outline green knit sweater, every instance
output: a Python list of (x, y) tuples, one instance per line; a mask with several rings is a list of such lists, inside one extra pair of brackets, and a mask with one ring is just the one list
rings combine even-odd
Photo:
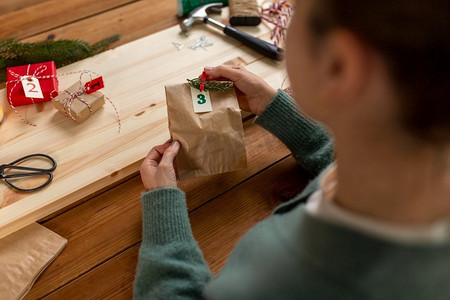
[(191, 233), (184, 193), (180, 189), (164, 188), (153, 190), (142, 195), (143, 223), (143, 239), (140, 251), (134, 290), (134, 299), (377, 299), (450, 299), (450, 244), (435, 246), (408, 246), (383, 241), (353, 230), (321, 221), (309, 215), (302, 204), (317, 187), (317, 176), (333, 161), (332, 143), (324, 129), (306, 118), (299, 112), (291, 98), (280, 90), (272, 102), (255, 122), (273, 133), (285, 143), (299, 162), (316, 177), (300, 195), (277, 208), (273, 215), (250, 230), (239, 243), (219, 276), (214, 280)]

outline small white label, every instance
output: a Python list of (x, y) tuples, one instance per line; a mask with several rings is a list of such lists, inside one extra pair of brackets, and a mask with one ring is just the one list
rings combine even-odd
[(30, 76), (22, 76), (21, 79), (22, 84), (25, 94), (26, 98), (44, 98), (38, 79), (34, 77)]
[(209, 112), (212, 111), (212, 107), (211, 102), (210, 95), (208, 91), (201, 91), (195, 88), (191, 87), (190, 86), (193, 104), (194, 112), (197, 113)]

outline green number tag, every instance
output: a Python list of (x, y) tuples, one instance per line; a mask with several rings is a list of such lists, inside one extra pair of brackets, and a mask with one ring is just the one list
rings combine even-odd
[(205, 104), (206, 103), (206, 99), (205, 95), (201, 94), (198, 94), (197, 97), (199, 99), (201, 99), (196, 102), (201, 105), (201, 104)]
[(191, 90), (191, 94), (193, 106), (193, 109), (195, 113), (203, 113), (212, 111), (212, 105), (210, 95), (208, 91), (201, 91), (190, 86)]

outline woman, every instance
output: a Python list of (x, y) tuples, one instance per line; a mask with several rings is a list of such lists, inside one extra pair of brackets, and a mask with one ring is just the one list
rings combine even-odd
[[(205, 69), (210, 79), (225, 77), (233, 81), (240, 92), (240, 104), (243, 109), (259, 115), (255, 122), (273, 133), (286, 144), (300, 163), (317, 177), (300, 195), (276, 209), (273, 215), (248, 232), (236, 248), (219, 276), (213, 279), (192, 236), (186, 210), (184, 193), (177, 188), (173, 162), (179, 148), (178, 141), (170, 142), (152, 149), (141, 167), (142, 180), (147, 190), (142, 196), (144, 230), (135, 285), (135, 298), (179, 299), (183, 298), (234, 299), (363, 299), (367, 298), (394, 299), (443, 299), (450, 295), (450, 107), (448, 88), (450, 76), (450, 38), (444, 23), (450, 19), (450, 2), (446, 0), (375, 1), (357, 0), (303, 0), (298, 2), (288, 35), (287, 52), (287, 69), (300, 111), (291, 98), (281, 91), (275, 91), (259, 78), (243, 69), (223, 66)], [(325, 125), (333, 136), (334, 146), (323, 127), (311, 121), (310, 117)], [(333, 163), (333, 146), (338, 160)]]

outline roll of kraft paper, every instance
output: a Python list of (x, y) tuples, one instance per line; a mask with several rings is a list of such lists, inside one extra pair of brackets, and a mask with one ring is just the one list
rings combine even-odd
[(177, 15), (180, 17), (188, 15), (192, 10), (200, 6), (205, 5), (211, 3), (223, 3), (224, 6), (228, 5), (228, 0), (177, 0)]
[(232, 26), (256, 26), (261, 23), (261, 19), (260, 14), (258, 8), (258, 4), (256, 0), (229, 0), (230, 17), (229, 21)]

